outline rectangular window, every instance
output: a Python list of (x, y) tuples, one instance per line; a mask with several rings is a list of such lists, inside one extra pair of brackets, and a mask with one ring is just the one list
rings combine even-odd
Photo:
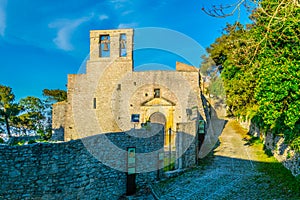
[(95, 97), (93, 100), (93, 108), (96, 109), (97, 105), (96, 104), (97, 102)]
[(121, 89), (121, 84), (118, 84), (117, 90), (120, 91)]
[(154, 98), (160, 98), (160, 89), (154, 89)]

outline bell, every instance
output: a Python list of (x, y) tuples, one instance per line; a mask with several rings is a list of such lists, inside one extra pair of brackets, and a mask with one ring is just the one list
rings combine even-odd
[(104, 42), (103, 51), (109, 51), (108, 46), (108, 45), (109, 44), (105, 43)]
[(107, 36), (105, 37), (104, 38), (101, 42), (102, 45), (103, 43), (103, 51), (109, 51), (109, 49), (108, 45), (110, 42)]
[(121, 49), (125, 49), (126, 48), (125, 43), (126, 45), (126, 41), (123, 39), (121, 39), (120, 43)]

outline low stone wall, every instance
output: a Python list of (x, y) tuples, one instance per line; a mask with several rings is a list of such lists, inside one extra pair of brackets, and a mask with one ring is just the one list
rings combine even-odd
[(288, 169), (291, 171), (294, 176), (296, 176), (300, 175), (300, 154), (293, 150), (286, 144), (284, 142), (284, 138), (279, 136), (275, 136), (271, 133), (267, 133), (264, 137), (264, 143), (267, 149), (271, 150), (275, 158), (280, 162)]
[(300, 154), (293, 150), (286, 144), (284, 142), (284, 138), (280, 136), (277, 136), (270, 132), (266, 133), (262, 132), (257, 125), (254, 124), (249, 121), (239, 121), (242, 126), (248, 130), (250, 134), (256, 137), (260, 137), (263, 141), (266, 148), (271, 151), (276, 159), (283, 164), (286, 168), (290, 170), (294, 176), (299, 176), (300, 174)]
[[(145, 129), (136, 131), (98, 135), (78, 140), (67, 142), (48, 144), (42, 143), (20, 146), (12, 146), (0, 145), (0, 199), (105, 199), (117, 199), (126, 193), (126, 177), (127, 155), (126, 151), (128, 147), (136, 147), (136, 151), (137, 155), (136, 159), (137, 171), (143, 172), (137, 174), (136, 182), (139, 187), (157, 179), (157, 171), (149, 171), (158, 167), (158, 153), (163, 150), (164, 138), (164, 133), (162, 132), (142, 138), (134, 137), (145, 132)], [(108, 149), (101, 142), (109, 140), (116, 148), (116, 150)], [(112, 162), (105, 162), (106, 158)], [(153, 154), (147, 155), (151, 152), (156, 152)]]
[(42, 143), (23, 146), (0, 146), (0, 158), (1, 162), (0, 179), (0, 199), (92, 199), (92, 197), (106, 198), (110, 197), (115, 198), (122, 195), (126, 192), (126, 174), (110, 168), (102, 164), (87, 151), (80, 140), (65, 143), (53, 144), (42, 144)]

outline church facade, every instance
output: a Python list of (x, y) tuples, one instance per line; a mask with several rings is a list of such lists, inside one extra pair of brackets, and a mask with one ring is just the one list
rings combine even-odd
[[(198, 69), (183, 63), (176, 62), (176, 70), (170, 71), (134, 71), (133, 67), (134, 29), (118, 29), (116, 30), (96, 30), (90, 31), (90, 57), (86, 64), (86, 69), (84, 74), (69, 74), (67, 87), (68, 89), (68, 98), (67, 102), (61, 102), (53, 105), (53, 123), (54, 135), (66, 141), (83, 138), (104, 133), (127, 131), (133, 129), (141, 129), (147, 127), (147, 123), (159, 123), (164, 125), (164, 129), (165, 135), (164, 140), (165, 148), (179, 149), (183, 148), (184, 138), (179, 132), (192, 137), (192, 140), (197, 141), (198, 128), (199, 120), (205, 120), (205, 116), (200, 94), (201, 94), (201, 77)], [(195, 142), (195, 146), (193, 151), (199, 149), (197, 142)]]

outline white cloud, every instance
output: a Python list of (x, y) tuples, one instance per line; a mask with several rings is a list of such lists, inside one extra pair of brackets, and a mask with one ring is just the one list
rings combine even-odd
[(6, 25), (6, 10), (7, 0), (0, 0), (0, 36), (2, 36), (3, 37), (5, 33)]
[(123, 9), (121, 8), (127, 7), (133, 4), (132, 3), (130, 0), (110, 0), (110, 2), (116, 10)]
[(134, 28), (138, 26), (138, 23), (132, 22), (134, 23), (122, 23), (118, 25), (118, 28), (121, 29), (130, 28)]
[(99, 18), (101, 21), (104, 20), (109, 19), (109, 16), (104, 14), (102, 15), (100, 15)]
[(133, 13), (133, 10), (127, 10), (123, 12), (122, 13), (121, 15), (123, 16)]
[(71, 44), (70, 39), (72, 34), (76, 29), (78, 27), (85, 22), (89, 21), (92, 18), (90, 17), (83, 17), (78, 19), (72, 20), (64, 19), (60, 19), (54, 22), (49, 24), (49, 27), (52, 28), (58, 28), (57, 36), (53, 39), (53, 41), (56, 45), (59, 48), (64, 50), (69, 51), (73, 49), (73, 45)]

